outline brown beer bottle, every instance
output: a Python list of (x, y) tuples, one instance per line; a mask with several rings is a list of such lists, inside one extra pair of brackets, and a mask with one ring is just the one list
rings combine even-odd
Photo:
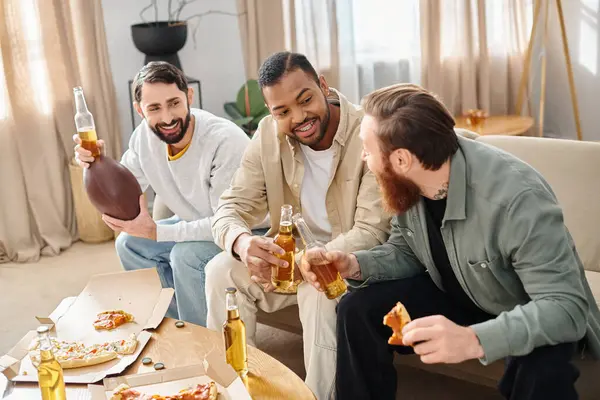
[(125, 167), (111, 158), (103, 155), (97, 143), (97, 137), (93, 115), (88, 109), (81, 86), (73, 89), (76, 109), (75, 122), (82, 147), (92, 152), (95, 159), (84, 172), (84, 185), (91, 203), (102, 213), (121, 220), (131, 220), (138, 216), (140, 212), (139, 199), (142, 193), (140, 185), (134, 175)]
[(274, 242), (286, 252), (283, 255), (275, 254), (276, 257), (287, 262), (289, 267), (281, 267), (277, 265), (272, 265), (272, 271), (271, 280), (276, 292), (289, 293), (295, 293), (296, 289), (294, 282), (295, 254), (296, 243), (292, 231), (292, 214), (293, 210), (291, 205), (286, 205), (281, 206), (281, 214), (278, 234), (274, 237)]
[(303, 257), (310, 265), (312, 270), (315, 274), (319, 283), (328, 299), (334, 299), (343, 294), (347, 291), (347, 287), (334, 265), (327, 261), (322, 255), (327, 252), (325, 245), (317, 240), (300, 213), (293, 215), (293, 222), (297, 229), (304, 244), (304, 253)]
[(231, 287), (226, 289), (226, 303), (227, 319), (223, 325), (223, 330), (226, 353), (226, 361), (236, 372), (241, 378), (245, 378), (248, 373), (247, 353), (246, 330), (244, 322), (241, 320), (236, 298), (236, 289)]

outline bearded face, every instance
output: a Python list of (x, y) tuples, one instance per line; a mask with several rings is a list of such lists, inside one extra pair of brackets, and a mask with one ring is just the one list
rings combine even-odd
[(383, 168), (378, 172), (374, 172), (382, 194), (384, 207), (388, 213), (399, 214), (404, 213), (417, 204), (421, 197), (420, 190), (414, 181), (406, 177), (396, 174), (393, 170), (389, 160), (385, 158), (383, 164)]

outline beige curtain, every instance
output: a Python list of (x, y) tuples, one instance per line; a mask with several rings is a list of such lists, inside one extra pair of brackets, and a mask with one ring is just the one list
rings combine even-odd
[(519, 81), (522, 71), (524, 54), (527, 46), (531, 18), (529, 16), (531, 0), (508, 0), (496, 1), (474, 0), (420, 0), (421, 40), (421, 77), (423, 86), (438, 94), (444, 102), (455, 115), (461, 114), (468, 109), (483, 109), (492, 115), (514, 113)]
[(285, 33), (283, 5), (282, 0), (238, 0), (237, 5), (239, 17), (239, 27), (244, 57), (246, 75), (247, 79), (256, 79), (258, 70), (265, 58), (274, 53), (280, 51), (285, 50)]
[(340, 63), (339, 58), (338, 31), (336, 15), (337, 0), (238, 0), (239, 25), (244, 55), (246, 75), (248, 79), (256, 78), (259, 67), (268, 56), (276, 52), (287, 50), (305, 54), (317, 71), (325, 76), (330, 86), (338, 87)]
[(330, 87), (339, 88), (340, 54), (340, 44), (338, 39), (337, 0), (290, 0), (288, 8), (283, 8), (290, 20), (288, 36), (289, 40), (289, 45), (294, 51), (304, 54), (319, 73), (324, 75)]
[(3, 0), (0, 7), (0, 44), (1, 54), (0, 81), (2, 89), (0, 109), (0, 262), (12, 261), (21, 262), (37, 260), (40, 255), (55, 255), (69, 246), (77, 236), (68, 169), (73, 151), (72, 136), (75, 132), (72, 87), (82, 85), (90, 108), (94, 115), (99, 136), (106, 141), (106, 154), (115, 158), (121, 155), (115, 92), (109, 68), (102, 10), (100, 1), (72, 0)]

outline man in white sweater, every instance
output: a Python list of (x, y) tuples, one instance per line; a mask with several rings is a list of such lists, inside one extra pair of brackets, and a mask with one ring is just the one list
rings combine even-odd
[[(175, 215), (171, 218), (154, 222), (143, 199), (140, 215), (132, 221), (123, 221), (104, 215), (103, 219), (113, 230), (121, 232), (116, 241), (116, 251), (125, 270), (157, 267), (163, 286), (175, 288), (175, 297), (166, 315), (206, 326), (206, 303), (204, 287), (205, 280), (204, 267), (221, 250), (214, 242), (211, 230), (211, 220), (221, 194), (229, 185), (232, 177), (250, 140), (243, 131), (232, 122), (199, 109), (189, 109), (193, 98), (193, 88), (189, 87), (182, 71), (165, 62), (151, 62), (142, 68), (135, 77), (133, 89), (135, 110), (144, 119), (133, 133), (121, 161), (136, 177), (144, 192), (149, 185)], [(77, 162), (86, 169), (94, 159), (89, 151), (81, 148), (79, 138), (75, 134)]]

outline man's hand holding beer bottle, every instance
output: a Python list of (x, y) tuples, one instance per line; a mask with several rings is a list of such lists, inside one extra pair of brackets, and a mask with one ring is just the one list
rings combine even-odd
[(345, 277), (349, 277), (348, 272), (356, 270), (360, 273), (357, 261), (353, 255), (348, 255), (338, 251), (327, 251), (324, 244), (317, 240), (305, 221), (300, 214), (296, 214), (292, 218), (305, 246), (303, 255), (300, 264), (300, 270), (306, 281), (310, 283), (317, 289), (324, 292), (328, 299), (335, 299), (343, 294), (347, 291), (347, 287), (340, 274), (343, 273)]
[[(73, 140), (76, 144), (75, 149), (75, 160), (81, 168), (89, 168), (91, 162), (93, 162), (95, 158), (92, 152), (82, 146), (82, 141), (78, 133), (73, 136)], [(96, 145), (100, 152), (103, 152), (104, 142), (101, 138), (96, 141)]]
[(343, 279), (360, 279), (360, 268), (357, 259), (353, 254), (349, 254), (339, 251), (327, 251), (322, 248), (308, 249), (300, 262), (300, 270), (306, 281), (312, 284), (317, 290), (324, 291), (317, 276), (313, 270), (319, 266), (323, 266), (329, 264), (335, 268)]
[(272, 266), (277, 265), (284, 268), (289, 266), (287, 261), (279, 259), (275, 254), (285, 255), (285, 251), (279, 246), (274, 243), (272, 238), (260, 236), (256, 236), (245, 233), (237, 238), (233, 246), (233, 250), (237, 254), (248, 269), (254, 282), (261, 284), (266, 292), (271, 292), (276, 288), (271, 284)]
[[(253, 281), (263, 286), (265, 292), (278, 291), (285, 294), (285, 289), (301, 276), (318, 290), (323, 292), (330, 299), (335, 299), (345, 293), (347, 289), (346, 285), (342, 278), (360, 279), (359, 265), (354, 255), (348, 254), (338, 251), (327, 251), (323, 243), (317, 240), (300, 214), (294, 215), (291, 219), (296, 227), (304, 243), (304, 250), (298, 270), (295, 270), (295, 253), (292, 246), (288, 250), (281, 247), (287, 242), (283, 239), (291, 234), (291, 226), (288, 222), (291, 206), (285, 205), (282, 209), (282, 219), (278, 235), (275, 239), (259, 236), (255, 236), (245, 233), (239, 236), (234, 243), (233, 250), (247, 267)], [(279, 269), (294, 268), (294, 273), (287, 272)]]

